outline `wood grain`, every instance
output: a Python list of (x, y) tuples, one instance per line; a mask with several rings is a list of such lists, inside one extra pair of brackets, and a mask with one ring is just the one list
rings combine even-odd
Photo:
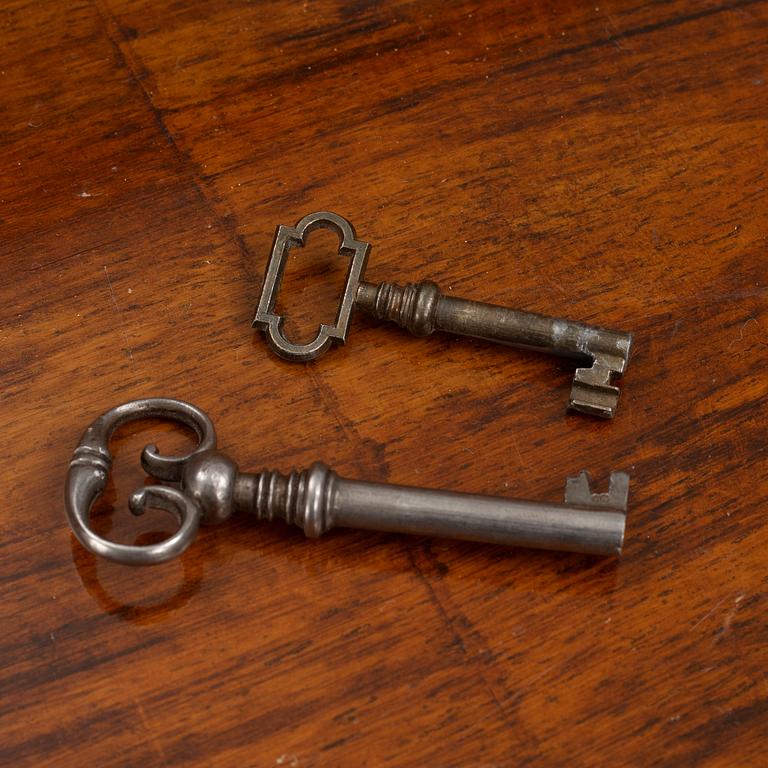
[[(767, 299), (768, 4), (763, 0), (540, 2), (150, 2), (146, 0), (8, 1), (0, 11), (2, 138), (2, 279), (0, 290), (4, 510), (0, 514), (0, 764), (12, 766), (730, 766), (764, 766), (768, 727), (767, 524), (768, 310)], [(153, 394), (187, 398), (212, 414), (223, 446), (247, 469), (302, 467), (319, 458), (350, 477), (558, 500), (567, 476), (587, 467), (601, 483), (614, 468), (632, 473), (626, 554), (617, 561), (343, 530), (311, 542), (298, 531), (240, 520), (206, 530), (178, 563), (136, 571), (94, 559), (73, 541), (63, 517), (63, 482), (71, 451), (90, 420), (118, 402)], [(564, 412), (573, 369), (564, 361), (445, 336), (421, 340), (357, 315), (346, 346), (305, 367), (279, 361), (249, 326), (274, 228), (320, 208), (345, 214), (374, 246), (366, 276), (372, 281), (432, 278), (455, 294), (634, 331), (636, 347), (615, 421), (607, 424)], [(100, 530), (125, 541), (148, 540), (169, 529), (159, 513), (137, 522), (126, 513), (126, 495), (143, 480), (136, 455), (153, 438), (169, 451), (191, 438), (151, 422), (123, 429), (115, 442), (115, 481), (94, 514)], [(344, 264), (323, 256), (320, 238), (290, 267), (282, 300), (298, 333), (308, 333), (331, 310)]]

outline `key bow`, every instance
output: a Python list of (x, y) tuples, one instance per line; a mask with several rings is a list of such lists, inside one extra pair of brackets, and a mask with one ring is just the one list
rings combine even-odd
[(179, 524), (178, 530), (168, 539), (152, 545), (125, 545), (104, 539), (92, 530), (89, 519), (90, 509), (106, 488), (112, 461), (108, 446), (111, 435), (122, 424), (142, 419), (159, 418), (183, 423), (195, 431), (199, 440), (197, 448), (189, 456), (173, 457), (159, 455), (156, 445), (147, 445), (142, 452), (142, 465), (155, 478), (178, 483), (186, 462), (191, 456), (216, 446), (215, 428), (206, 414), (195, 406), (178, 400), (157, 397), (132, 401), (113, 408), (95, 420), (84, 433), (74, 452), (66, 480), (65, 502), (67, 519), (75, 536), (86, 549), (95, 554), (127, 565), (146, 565), (165, 562), (181, 554), (194, 540), (203, 511), (194, 498), (172, 487), (156, 485), (146, 486), (131, 495), (130, 508), (134, 514), (141, 514), (147, 506), (159, 507), (173, 513)]
[[(345, 343), (349, 324), (359, 284), (366, 266), (370, 247), (369, 243), (357, 240), (353, 226), (346, 219), (332, 212), (321, 211), (309, 214), (300, 220), (295, 227), (280, 225), (276, 233), (262, 288), (262, 292), (252, 325), (264, 331), (271, 349), (279, 356), (290, 361), (308, 362), (320, 356), (334, 343)], [(322, 323), (315, 338), (310, 342), (299, 344), (290, 341), (283, 332), (284, 317), (275, 313), (275, 307), (290, 247), (303, 247), (307, 234), (318, 228), (326, 228), (336, 232), (340, 238), (339, 254), (351, 257), (341, 301), (335, 322), (331, 324)]]

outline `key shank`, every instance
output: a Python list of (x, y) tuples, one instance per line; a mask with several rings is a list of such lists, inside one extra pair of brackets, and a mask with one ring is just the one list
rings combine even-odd
[(572, 409), (607, 418), (614, 417), (620, 391), (612, 382), (623, 374), (628, 364), (632, 340), (631, 334), (609, 330), (563, 319), (444, 295), (433, 281), (424, 281), (403, 286), (385, 282), (377, 285), (361, 281), (357, 290), (355, 306), (379, 319), (394, 322), (417, 336), (426, 336), (437, 330), (487, 340), (521, 348), (532, 349), (570, 358), (577, 362), (569, 404)]
[(401, 486), (392, 486), (340, 479), (334, 499), (333, 522), (339, 526), (491, 543), (507, 546), (517, 546), (605, 555), (617, 555), (621, 552), (625, 522), (625, 514), (599, 510), (579, 509), (557, 504), (550, 504)]
[(308, 471), (286, 475), (268, 471), (259, 475), (241, 473), (236, 480), (234, 502), (236, 508), (250, 513), (261, 519), (281, 518), (302, 528), (308, 536), (318, 537), (334, 526), (466, 540), (503, 545), (567, 551), (601, 555), (620, 555), (625, 527), (626, 495), (610, 505), (602, 499), (577, 505), (535, 502), (343, 479), (321, 463), (315, 463)]

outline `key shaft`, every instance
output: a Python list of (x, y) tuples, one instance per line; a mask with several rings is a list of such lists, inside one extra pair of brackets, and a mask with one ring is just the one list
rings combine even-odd
[(336, 494), (332, 519), (338, 526), (481, 542), (512, 546), (571, 551), (605, 555), (619, 555), (622, 546), (625, 521), (625, 514), (591, 509), (579, 509), (562, 504), (551, 504), (402, 486), (377, 484), (340, 479)]
[[(618, 555), (621, 551), (625, 527), (628, 479), (624, 473), (614, 473), (609, 494), (590, 494), (586, 473), (570, 483), (587, 483), (587, 493), (572, 501), (567, 494), (565, 504), (547, 503), (345, 479), (317, 461), (309, 470), (284, 475), (278, 472), (238, 473), (234, 481), (233, 507), (265, 520), (280, 518), (303, 529), (307, 536), (317, 537), (334, 527), (341, 527), (465, 540), (511, 546), (568, 551), (600, 555)], [(205, 466), (191, 466), (183, 483), (192, 489), (203, 486), (205, 476), (220, 459), (221, 454), (210, 453), (200, 459)]]
[(387, 282), (376, 284), (361, 282), (357, 289), (355, 306), (378, 319), (393, 322), (417, 336), (426, 336), (439, 331), (496, 342), (515, 347), (535, 350), (573, 359), (579, 366), (575, 373), (569, 404), (572, 409), (607, 418), (614, 417), (620, 391), (612, 382), (624, 373), (629, 360), (632, 341), (632, 335), (568, 320), (445, 295), (435, 282), (428, 280), (402, 286)]

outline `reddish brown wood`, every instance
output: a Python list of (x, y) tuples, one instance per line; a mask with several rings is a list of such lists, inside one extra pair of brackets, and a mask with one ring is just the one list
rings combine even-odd
[[(10, 0), (0, 12), (2, 88), (2, 431), (0, 765), (437, 766), (764, 766), (768, 711), (766, 599), (768, 358), (766, 156), (768, 148), (768, 4), (759, 0), (644, 2), (187, 2)], [(180, 562), (137, 571), (94, 560), (73, 541), (64, 519), (62, 496), (67, 462), (82, 429), (117, 402), (152, 394), (188, 398), (212, 414), (223, 446), (248, 469), (289, 469), (321, 458), (347, 476), (558, 500), (567, 475), (587, 467), (603, 482), (612, 468), (629, 470), (633, 478), (626, 550), (620, 561), (344, 531), (310, 542), (297, 530), (240, 520), (204, 532)], [(278, 361), (249, 326), (274, 228), (323, 207), (347, 216), (373, 245), (369, 280), (431, 278), (465, 296), (634, 331), (637, 345), (614, 423), (564, 414), (572, 368), (558, 360), (443, 336), (420, 340), (357, 315), (346, 346), (305, 367)], [(99, 529), (129, 541), (168, 530), (160, 513), (138, 522), (127, 514), (125, 498), (144, 479), (136, 460), (141, 445), (157, 436), (165, 450), (189, 438), (152, 424), (126, 428), (115, 442), (116, 481), (98, 510)], [(332, 305), (340, 264), (329, 259), (323, 289), (306, 280), (311, 267), (293, 261), (283, 302), (306, 333)]]

